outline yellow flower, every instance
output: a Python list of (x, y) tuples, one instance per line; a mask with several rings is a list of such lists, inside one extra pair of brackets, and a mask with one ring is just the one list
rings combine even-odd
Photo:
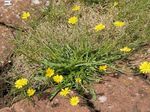
[(49, 67), (46, 71), (46, 72), (45, 76), (48, 77), (52, 77), (54, 74), (54, 70), (50, 68)]
[(29, 97), (34, 95), (34, 94), (36, 90), (31, 88), (30, 87), (27, 91), (27, 94)]
[(113, 26), (119, 27), (123, 27), (125, 24), (125, 22), (117, 21), (113, 23), (115, 25)]
[(130, 48), (126, 46), (126, 47), (120, 49), (120, 51), (125, 52), (130, 52), (131, 50), (131, 48)]
[(28, 81), (26, 78), (20, 78), (22, 79), (18, 79), (15, 83), (15, 87), (19, 89), (27, 85)]
[(76, 5), (72, 8), (73, 11), (77, 11), (80, 10), (80, 6)]
[(23, 12), (21, 16), (21, 18), (25, 20), (29, 18), (30, 17), (30, 13), (28, 12)]
[(72, 106), (76, 106), (79, 102), (79, 97), (75, 96), (70, 99), (70, 103)]
[(150, 73), (150, 62), (145, 61), (141, 63), (139, 67), (141, 73)]
[(119, 2), (115, 1), (113, 6), (115, 7), (119, 4), (117, 3)]
[(101, 24), (99, 24), (94, 27), (94, 28), (96, 32), (99, 31), (103, 30), (104, 28), (105, 30), (105, 25)]
[(76, 83), (81, 83), (81, 78), (77, 78), (75, 79)]
[(66, 89), (62, 89), (60, 93), (61, 96), (65, 96), (70, 93), (70, 89), (68, 88), (64, 88)]
[(108, 67), (107, 65), (103, 65), (99, 66), (99, 71), (106, 71)]
[(63, 76), (61, 75), (57, 75), (53, 77), (53, 80), (57, 83), (61, 83), (63, 80)]
[(69, 17), (68, 23), (71, 24), (76, 24), (78, 22), (78, 18), (74, 16), (70, 18)]

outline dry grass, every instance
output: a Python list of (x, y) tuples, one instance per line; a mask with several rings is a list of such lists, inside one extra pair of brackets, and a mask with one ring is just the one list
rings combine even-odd
[[(54, 48), (58, 49), (63, 47), (64, 45), (68, 44), (80, 50), (86, 49), (82, 42), (86, 41), (88, 43), (88, 47), (93, 51), (98, 49), (100, 55), (104, 55), (108, 53), (118, 51), (121, 47), (128, 46), (135, 48), (139, 46), (144, 43), (148, 43), (150, 42), (148, 25), (150, 24), (149, 20), (150, 16), (147, 9), (149, 4), (147, 0), (140, 1), (132, 0), (127, 2), (123, 1), (120, 1), (117, 7), (113, 7), (113, 2), (109, 2), (106, 4), (99, 4), (87, 5), (82, 2), (73, 2), (70, 0), (63, 1), (59, 0), (60, 1), (52, 1), (51, 6), (46, 10), (44, 12), (46, 15), (41, 21), (37, 22), (38, 24), (34, 29), (30, 28), (30, 30), (26, 33), (19, 35), (15, 41), (18, 47), (17, 51), (29, 58), (30, 60), (39, 62), (46, 58), (51, 58), (51, 53), (49, 49), (49, 45)], [(79, 19), (78, 24), (74, 25), (69, 25), (67, 22), (69, 17), (76, 15)], [(98, 23), (102, 23), (106, 25), (106, 29), (97, 33), (93, 30), (94, 26), (98, 24)], [(114, 27), (112, 23), (117, 20), (126, 21), (126, 26), (122, 28), (118, 28)], [(82, 10), (75, 12), (71, 11), (71, 9), (74, 4), (80, 5)], [(57, 45), (53, 44), (56, 43)]]
[[(107, 9), (103, 7), (99, 4), (92, 7), (91, 6), (87, 6), (83, 3), (75, 3), (80, 5), (81, 6), (81, 10), (79, 12), (75, 12), (71, 11), (71, 7), (74, 6), (69, 4), (68, 6), (63, 3), (57, 3), (57, 4), (50, 6), (50, 12), (47, 12), (47, 17), (46, 15), (45, 20), (40, 23), (39, 24), (36, 29), (29, 31), (27, 35), (25, 35), (23, 42), (23, 44), (20, 40), (22, 39), (18, 39), (19, 43), (19, 47), (21, 51), (29, 52), (25, 54), (31, 55), (28, 57), (33, 57), (33, 59), (39, 60), (42, 55), (46, 55), (43, 57), (47, 57), (48, 53), (44, 52), (42, 47), (46, 47), (43, 45), (47, 45), (52, 42), (56, 42), (63, 46), (67, 43), (68, 44), (75, 46), (77, 48), (82, 49), (81, 42), (81, 41), (86, 40), (87, 40), (93, 50), (99, 48), (104, 48), (100, 50), (104, 53), (105, 53), (110, 51), (115, 48), (116, 48), (117, 40), (121, 38), (121, 37), (125, 32), (125, 28), (121, 28), (119, 29), (115, 28), (112, 24), (115, 19), (117, 10), (116, 8), (111, 7)], [(72, 15), (76, 15), (79, 19), (79, 21), (77, 25), (69, 25), (67, 22), (69, 17), (74, 16)], [(106, 25), (106, 29), (103, 31), (98, 32), (98, 33), (94, 31), (94, 26), (98, 24), (102, 23)]]

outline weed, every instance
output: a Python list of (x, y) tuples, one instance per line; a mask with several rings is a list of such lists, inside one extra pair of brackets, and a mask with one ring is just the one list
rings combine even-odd
[[(124, 50), (130, 52), (132, 48), (135, 48), (139, 46), (139, 44), (149, 42), (149, 38), (148, 36), (149, 32), (148, 28), (149, 22), (149, 18), (143, 19), (148, 15), (147, 11), (147, 7), (148, 1), (143, 2), (139, 0), (136, 2), (138, 0), (128, 1), (130, 5), (124, 5), (128, 2), (119, 2), (117, 6), (114, 7), (110, 2), (107, 10), (100, 5), (95, 4), (91, 7), (92, 6), (87, 6), (81, 3), (81, 9), (74, 11), (68, 8), (72, 6), (67, 5), (62, 2), (58, 5), (51, 5), (44, 13), (44, 19), (38, 23), (38, 24), (34, 29), (31, 27), (28, 32), (25, 32), (18, 36), (15, 40), (18, 52), (26, 56), (32, 64), (34, 63), (38, 64), (37, 72), (30, 77), (29, 84), (27, 88), (31, 86), (38, 92), (43, 91), (49, 87), (56, 88), (51, 94), (50, 99), (51, 99), (62, 89), (67, 87), (70, 89), (74, 89), (81, 92), (90, 92), (89, 85), (91, 82), (95, 81), (99, 82), (101, 79), (99, 74), (103, 72), (98, 70), (100, 66), (106, 66), (109, 68), (117, 70), (113, 65), (113, 62), (129, 54), (125, 52), (123, 53), (119, 50), (123, 47), (127, 48)], [(51, 74), (48, 74), (49, 77), (45, 77), (46, 72), (49, 67), (55, 73)], [(94, 2), (98, 4), (99, 0), (92, 1), (92, 0), (86, 2)], [(69, 17), (74, 17), (74, 19), (68, 21)], [(136, 6), (140, 8), (135, 9), (133, 5), (138, 5)], [(101, 25), (96, 27), (97, 24)], [(113, 24), (115, 21), (115, 27)], [(94, 28), (95, 26), (96, 30), (95, 32)], [(23, 91), (26, 92), (26, 90)]]

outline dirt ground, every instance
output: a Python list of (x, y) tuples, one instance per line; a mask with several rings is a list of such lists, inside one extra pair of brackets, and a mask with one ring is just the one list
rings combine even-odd
[[(130, 76), (126, 76), (122, 75), (117, 79), (109, 76), (104, 79), (106, 80), (104, 84), (96, 84), (94, 87), (95, 90), (98, 95), (98, 97), (96, 101), (93, 101), (96, 109), (101, 111), (102, 112), (150, 112), (150, 88), (148, 84), (147, 84), (138, 77)], [(102, 99), (100, 98), (105, 96), (108, 99), (105, 101), (101, 101)]]

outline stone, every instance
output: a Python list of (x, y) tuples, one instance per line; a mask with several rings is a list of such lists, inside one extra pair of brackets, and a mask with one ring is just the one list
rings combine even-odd
[(97, 99), (102, 103), (103, 103), (107, 101), (107, 97), (105, 96), (101, 96)]
[(12, 38), (13, 40), (13, 36), (11, 30), (3, 26), (0, 26), (0, 35), (1, 33), (0, 38), (0, 68), (3, 68), (6, 64), (10, 63), (11, 60), (10, 59), (13, 52), (13, 47), (14, 47), (11, 41)]
[(133, 77), (128, 77), (129, 80), (133, 80)]

